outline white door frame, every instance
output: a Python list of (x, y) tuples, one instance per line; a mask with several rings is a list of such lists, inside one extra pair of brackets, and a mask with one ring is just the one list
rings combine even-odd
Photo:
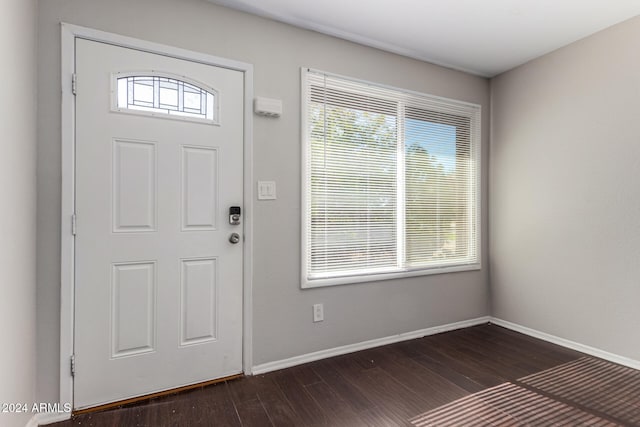
[(253, 66), (249, 64), (178, 48), (65, 23), (61, 23), (61, 84), (62, 92), (61, 115), (61, 164), (62, 176), (61, 209), (61, 278), (60, 327), (60, 403), (73, 403), (73, 378), (71, 374), (71, 357), (74, 352), (74, 265), (75, 253), (72, 217), (75, 212), (75, 99), (73, 93), (73, 74), (75, 70), (75, 38), (86, 39), (168, 56), (172, 57), (239, 71), (244, 73), (244, 142), (244, 201), (243, 212), (245, 240), (243, 250), (243, 372), (251, 375), (252, 361), (252, 235), (253, 218), (252, 135)]

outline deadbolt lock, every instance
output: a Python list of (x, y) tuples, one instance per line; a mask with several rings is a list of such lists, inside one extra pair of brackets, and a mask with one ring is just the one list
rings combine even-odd
[(229, 223), (232, 225), (240, 225), (241, 221), (241, 208), (238, 206), (233, 206), (229, 208)]

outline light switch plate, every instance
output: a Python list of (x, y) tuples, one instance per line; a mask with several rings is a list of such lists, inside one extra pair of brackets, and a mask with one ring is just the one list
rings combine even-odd
[(258, 181), (258, 200), (276, 200), (276, 185), (275, 181)]

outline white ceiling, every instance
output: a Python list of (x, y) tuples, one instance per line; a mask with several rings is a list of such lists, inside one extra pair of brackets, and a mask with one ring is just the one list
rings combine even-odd
[(215, 3), (381, 49), (483, 76), (491, 77), (612, 25), (640, 14), (640, 0), (208, 0)]

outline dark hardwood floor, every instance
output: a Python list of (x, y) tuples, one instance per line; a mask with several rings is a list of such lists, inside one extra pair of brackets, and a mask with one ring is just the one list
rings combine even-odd
[(595, 358), (493, 325), (483, 325), (340, 356), (262, 375), (239, 379), (101, 412), (75, 416), (69, 421), (52, 424), (56, 427), (87, 426), (347, 426), (592, 426), (640, 425), (640, 372)]

